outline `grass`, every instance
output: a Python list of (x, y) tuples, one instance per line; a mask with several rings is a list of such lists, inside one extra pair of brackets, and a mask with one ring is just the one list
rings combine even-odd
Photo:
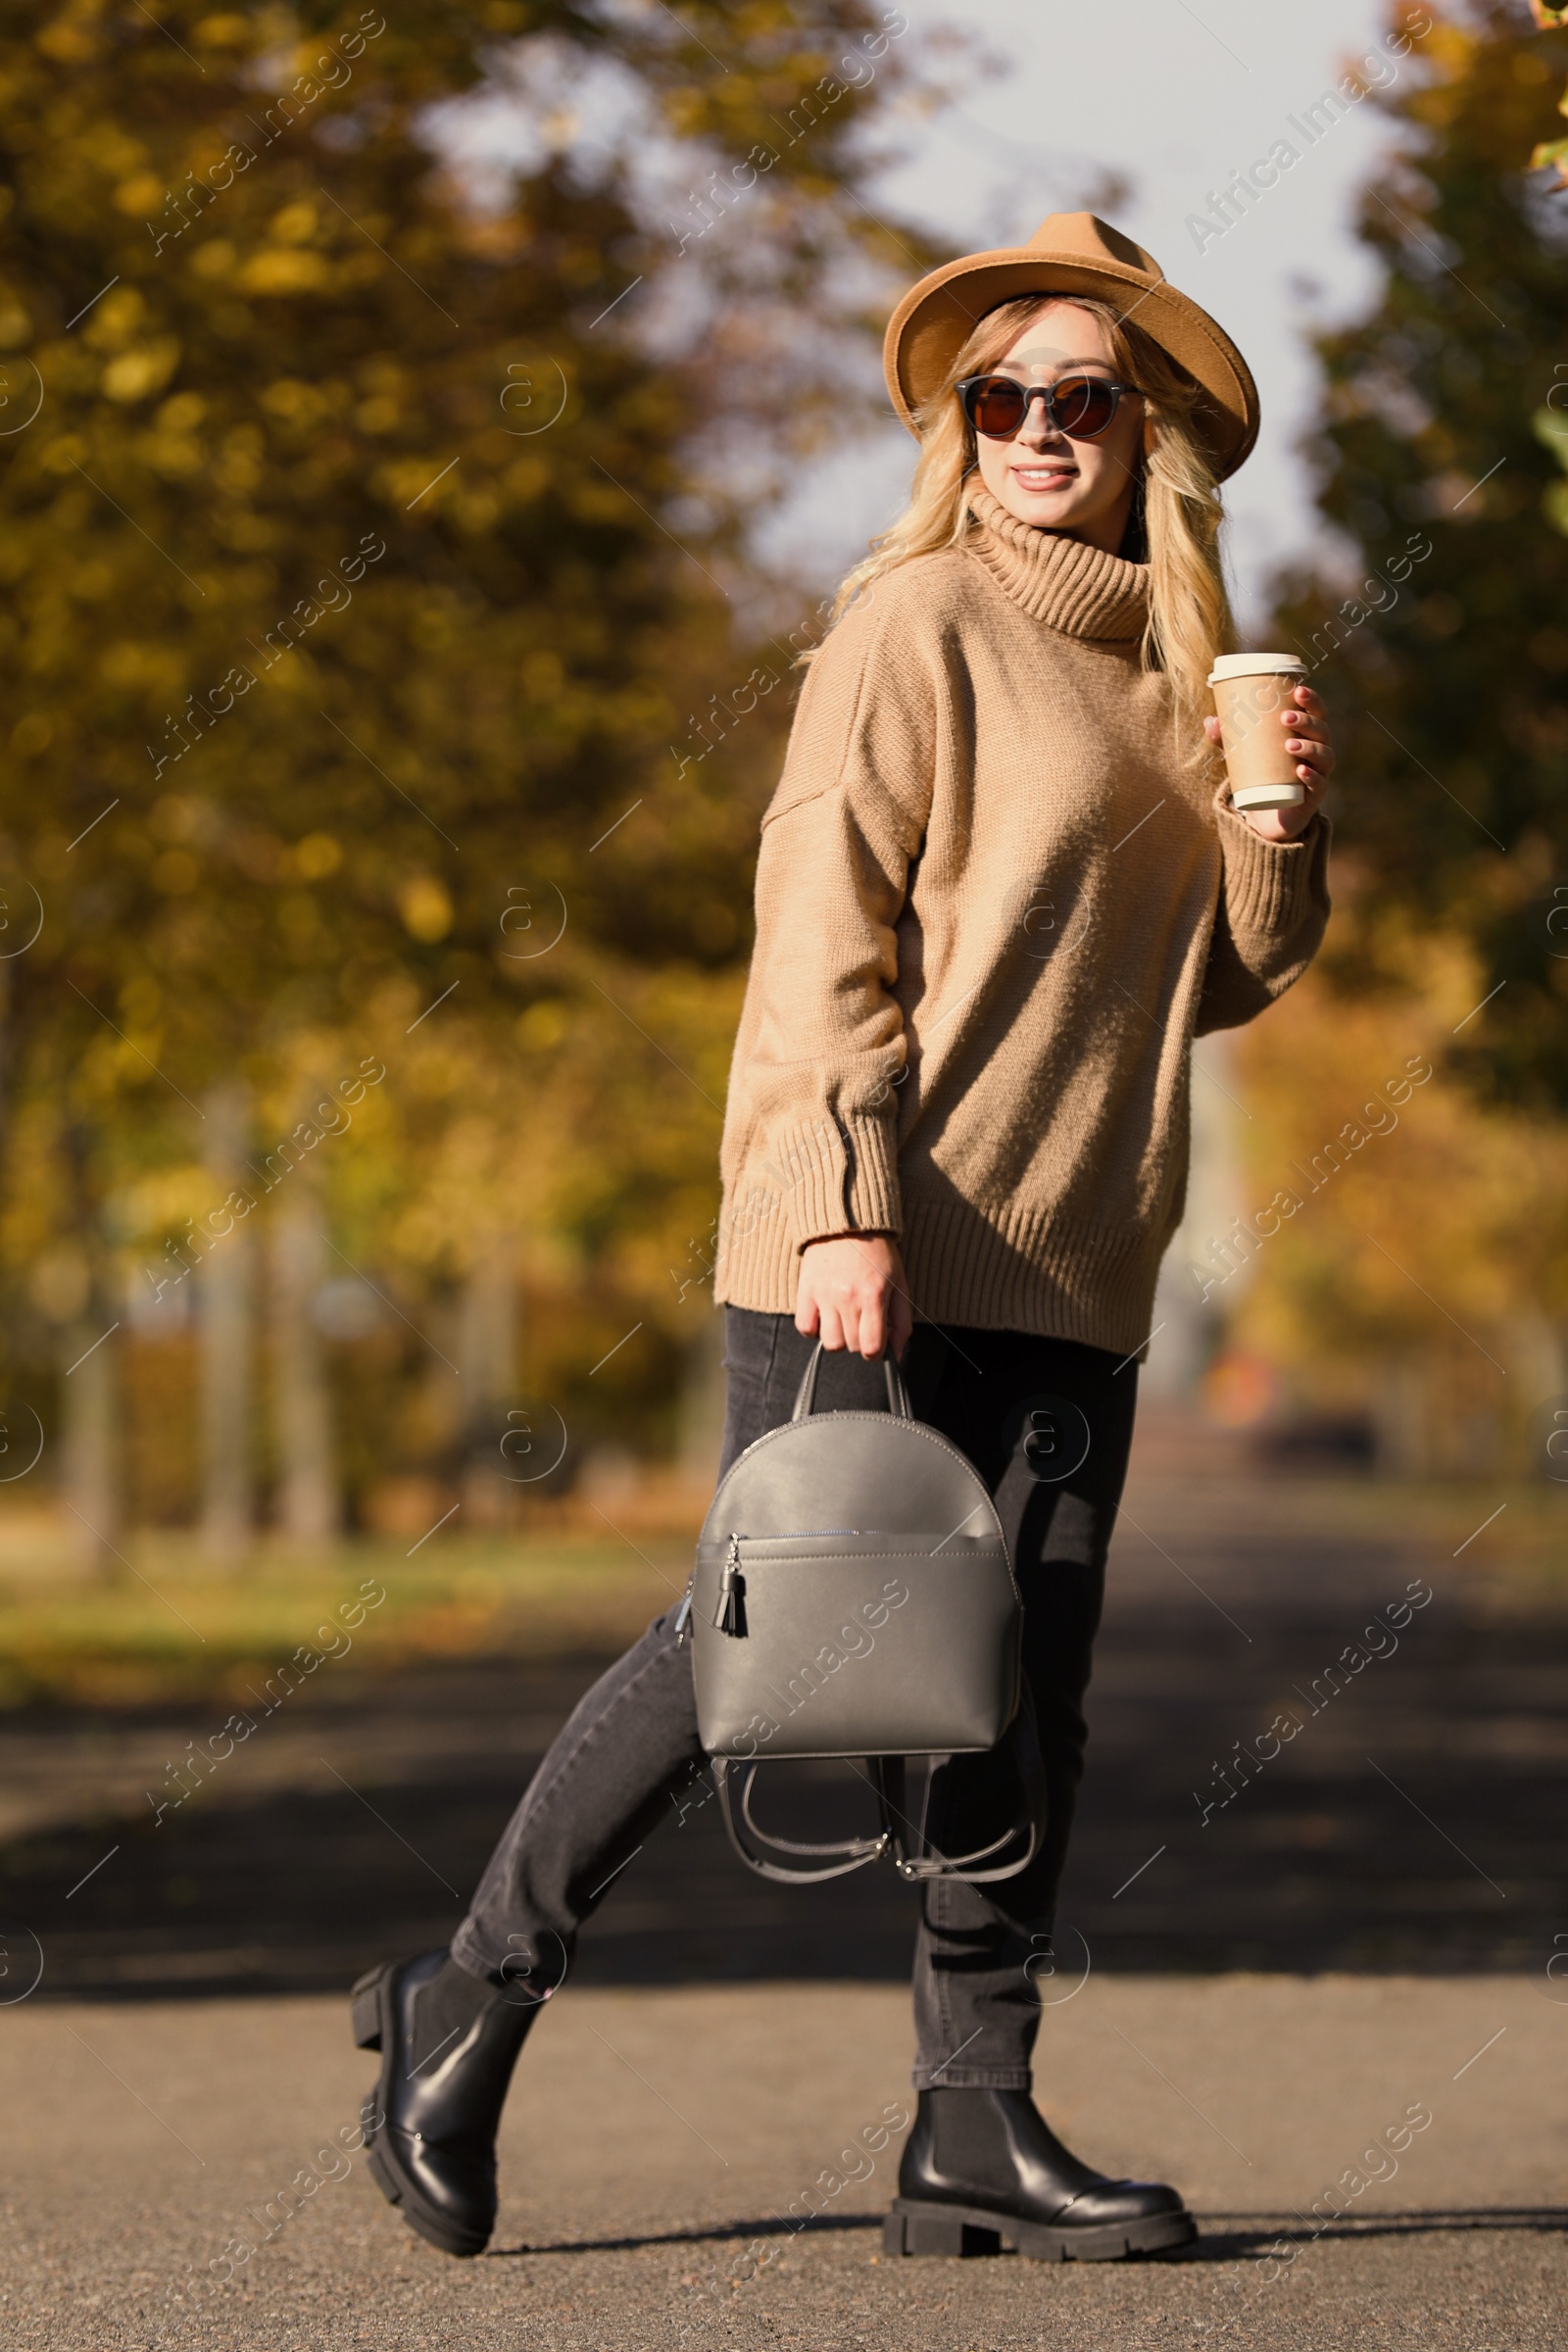
[[(684, 1590), (702, 1500), (686, 1494), (643, 1507), (616, 1502), (613, 1524), (589, 1504), (541, 1509), (532, 1525), (516, 1533), (361, 1538), (306, 1554), (267, 1543), (232, 1570), (206, 1563), (189, 1533), (149, 1529), (126, 1539), (112, 1580), (83, 1574), (61, 1521), (45, 1513), (0, 1515), (0, 1708), (41, 1701), (116, 1708), (260, 1692), (299, 1651), (337, 1655), (371, 1673), (422, 1661), (617, 1652)], [(1150, 1508), (1172, 1535), (1189, 1518), (1200, 1533), (1265, 1540), (1287, 1532), (1336, 1544), (1400, 1544), (1425, 1574), (1444, 1569), (1507, 1608), (1558, 1604), (1568, 1592), (1568, 1487), (1505, 1480), (1406, 1482), (1260, 1473), (1255, 1469), (1218, 1478), (1155, 1478), (1128, 1496), (1139, 1519)]]
[(434, 1538), (410, 1555), (403, 1540), (366, 1539), (304, 1553), (267, 1544), (230, 1571), (204, 1562), (187, 1534), (150, 1530), (128, 1540), (112, 1580), (91, 1579), (75, 1569), (46, 1526), (0, 1525), (0, 1707), (41, 1700), (124, 1708), (212, 1694), (245, 1700), (304, 1650), (294, 1669), (310, 1672), (310, 1655), (353, 1658), (362, 1670), (380, 1671), (421, 1660), (500, 1655), (538, 1657), (621, 1647), (684, 1589), (691, 1557), (691, 1535), (643, 1530), (632, 1540), (571, 1532)]

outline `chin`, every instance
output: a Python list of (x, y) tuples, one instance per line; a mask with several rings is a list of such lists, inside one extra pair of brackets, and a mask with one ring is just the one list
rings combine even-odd
[(1053, 491), (1031, 491), (1014, 487), (1003, 495), (1002, 501), (1022, 518), (1034, 523), (1057, 525), (1074, 520), (1074, 503), (1070, 494)]

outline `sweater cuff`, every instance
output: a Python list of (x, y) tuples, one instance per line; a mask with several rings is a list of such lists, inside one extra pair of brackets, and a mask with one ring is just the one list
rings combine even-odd
[(817, 1120), (793, 1130), (772, 1155), (789, 1169), (787, 1223), (796, 1252), (814, 1240), (851, 1231), (876, 1231), (897, 1236), (902, 1228), (902, 1208), (897, 1168), (897, 1149), (891, 1121), (862, 1113)]
[(1265, 936), (1289, 935), (1324, 896), (1324, 878), (1331, 828), (1320, 808), (1296, 840), (1288, 842), (1268, 842), (1231, 807), (1223, 789), (1215, 797), (1225, 872), (1225, 898), (1232, 924)]

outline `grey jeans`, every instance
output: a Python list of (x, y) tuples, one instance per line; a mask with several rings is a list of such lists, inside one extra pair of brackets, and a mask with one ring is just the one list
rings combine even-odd
[[(1105, 1555), (1123, 1483), (1134, 1416), (1137, 1365), (1087, 1346), (1019, 1334), (917, 1324), (902, 1361), (916, 1416), (945, 1432), (973, 1461), (999, 1504), (1025, 1604), (1024, 1660), (1045, 1766), (1048, 1817), (1040, 1853), (1017, 1878), (982, 1887), (941, 1879), (921, 1886), (913, 1980), (917, 2053), (913, 2083), (1028, 2088), (1042, 1998), (1035, 1976), (1048, 1961), (1055, 1899), (1069, 1838), (1088, 1731), (1081, 1710), (1102, 1605)], [(580, 1927), (701, 1764), (688, 1643), (676, 1644), (673, 1606), (585, 1693), (536, 1772), (492, 1857), (452, 1951), (475, 1975), (528, 1969), (535, 1983), (560, 1981)], [(758, 1437), (786, 1420), (812, 1345), (787, 1317), (726, 1307), (727, 1405), (720, 1474)], [(992, 1754), (950, 1758), (934, 1776), (928, 1833), (937, 1851), (973, 1851), (1016, 1813), (1017, 1781), (1004, 1746)], [(886, 1407), (882, 1365), (840, 1352), (823, 1357), (816, 1409)]]

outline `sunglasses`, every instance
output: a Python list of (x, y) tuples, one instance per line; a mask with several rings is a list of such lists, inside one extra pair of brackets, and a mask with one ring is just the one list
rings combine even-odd
[(1054, 386), (1021, 383), (1007, 375), (986, 374), (961, 380), (956, 387), (967, 421), (977, 433), (998, 440), (1013, 439), (1023, 426), (1031, 401), (1039, 397), (1050, 424), (1071, 439), (1092, 441), (1110, 426), (1124, 394), (1138, 392), (1136, 387), (1089, 376), (1066, 376)]

